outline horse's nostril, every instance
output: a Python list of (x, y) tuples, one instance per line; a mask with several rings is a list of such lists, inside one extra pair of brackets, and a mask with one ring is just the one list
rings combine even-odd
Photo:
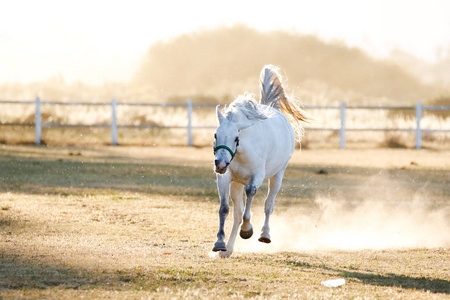
[(214, 162), (216, 167), (217, 165), (218, 167), (219, 161), (219, 160), (215, 160)]

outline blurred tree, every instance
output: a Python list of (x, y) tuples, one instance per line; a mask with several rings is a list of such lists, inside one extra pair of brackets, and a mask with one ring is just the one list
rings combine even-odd
[(353, 92), (360, 96), (375, 98), (385, 97), (400, 102), (411, 102), (422, 101), (433, 93), (432, 87), (424, 84), (417, 78), (392, 62), (375, 60), (359, 49), (347, 47), (344, 43), (326, 43), (313, 36), (296, 34), (281, 31), (261, 32), (242, 25), (238, 25), (230, 28), (226, 27), (182, 35), (168, 41), (161, 41), (151, 46), (133, 83), (136, 88), (149, 87), (159, 98), (172, 99), (182, 96), (200, 97), (204, 100), (207, 94), (214, 101), (230, 102), (229, 98), (244, 92), (258, 93), (258, 74), (264, 64), (277, 64), (288, 77), (290, 86), (300, 90), (306, 81), (324, 82), (326, 87)]

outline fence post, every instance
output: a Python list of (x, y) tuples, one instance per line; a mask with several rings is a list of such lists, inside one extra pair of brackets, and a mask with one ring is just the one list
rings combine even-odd
[(36, 97), (35, 104), (35, 144), (38, 145), (41, 143), (41, 115), (40, 98), (38, 97)]
[(340, 120), (341, 124), (340, 125), (340, 140), (339, 145), (340, 149), (345, 149), (346, 143), (345, 132), (346, 114), (346, 103), (344, 102), (342, 102), (340, 106)]
[(193, 109), (192, 105), (192, 101), (191, 99), (187, 99), (187, 106), (188, 122), (187, 126), (188, 136), (188, 146), (192, 146), (193, 145), (192, 128), (192, 109)]
[(421, 102), (418, 102), (416, 106), (416, 149), (421, 149), (422, 147), (422, 133), (421, 126), (422, 110), (422, 106)]
[(115, 98), (113, 99), (112, 100), (112, 120), (111, 124), (112, 140), (112, 145), (118, 145), (118, 141), (117, 126), (117, 117), (116, 112), (117, 102)]

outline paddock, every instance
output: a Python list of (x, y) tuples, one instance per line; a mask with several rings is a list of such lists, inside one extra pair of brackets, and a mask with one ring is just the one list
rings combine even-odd
[[(213, 152), (211, 147), (118, 147), (111, 146), (61, 147), (0, 145), (0, 295), (5, 298), (106, 298), (110, 299), (161, 298), (209, 299), (214, 298), (413, 298), (421, 299), (450, 298), (450, 166), (450, 151), (399, 149), (326, 149), (296, 150), (287, 170), (272, 218), (272, 244), (266, 245), (257, 242), (258, 235), (247, 241), (238, 238), (233, 256), (225, 260), (211, 252), (218, 223), (218, 199), (213, 168)], [(264, 193), (256, 196), (252, 208), (255, 228), (260, 228), (264, 218)], [(337, 288), (321, 286), (322, 281), (344, 277), (346, 284)]]

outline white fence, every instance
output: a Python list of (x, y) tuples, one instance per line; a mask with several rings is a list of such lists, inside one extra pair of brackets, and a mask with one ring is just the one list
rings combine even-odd
[[(38, 96), (34, 101), (22, 101), (0, 100), (0, 105), (5, 104), (14, 104), (35, 105), (35, 120), (34, 124), (13, 123), (5, 123), (0, 120), (0, 126), (35, 126), (35, 144), (41, 144), (42, 127), (84, 127), (111, 128), (111, 141), (112, 145), (118, 145), (118, 128), (156, 128), (160, 129), (183, 128), (187, 129), (187, 146), (193, 146), (193, 130), (200, 129), (212, 129), (216, 126), (193, 126), (192, 121), (193, 109), (203, 107), (215, 107), (215, 104), (193, 104), (189, 98), (185, 104), (170, 104), (117, 102), (115, 98), (110, 102), (71, 102), (41, 101)], [(429, 129), (421, 127), (421, 121), (424, 110), (450, 110), (450, 106), (424, 106), (419, 102), (415, 107), (407, 106), (347, 106), (344, 101), (338, 106), (305, 106), (305, 109), (313, 110), (317, 109), (340, 110), (340, 128), (306, 128), (306, 130), (339, 132), (339, 147), (344, 150), (346, 146), (346, 132), (349, 131), (389, 131), (412, 132), (416, 132), (416, 149), (422, 149), (422, 132), (450, 132), (450, 128), (444, 129)], [(117, 106), (135, 106), (178, 107), (186, 107), (187, 113), (187, 124), (184, 126), (166, 126), (144, 125), (118, 125), (117, 120)], [(42, 122), (41, 113), (41, 104), (52, 105), (61, 105), (65, 106), (76, 105), (107, 106), (111, 106), (111, 123), (106, 125), (104, 124), (77, 124), (77, 125), (53, 123), (46, 123)], [(415, 128), (346, 128), (346, 111), (352, 109), (385, 110), (415, 110), (416, 122)]]

